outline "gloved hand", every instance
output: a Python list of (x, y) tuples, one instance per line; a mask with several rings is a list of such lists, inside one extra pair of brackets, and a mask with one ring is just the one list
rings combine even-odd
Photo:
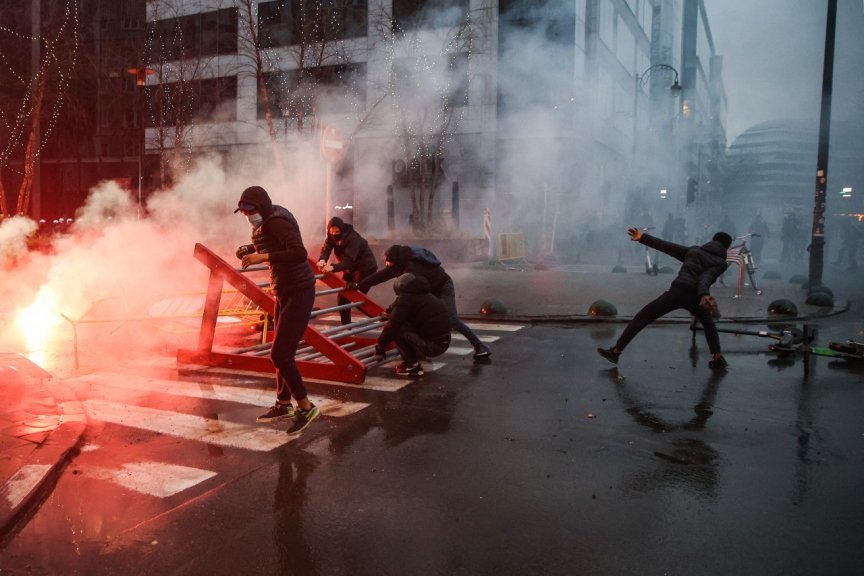
[(334, 271), (334, 266), (330, 264), (325, 263), (324, 265), (320, 267), (321, 271), (326, 273), (330, 273)]
[(359, 287), (357, 283), (353, 282), (350, 282), (346, 283), (345, 289), (349, 291), (358, 291)]
[(317, 262), (317, 266), (319, 269), (319, 270), (323, 268), (327, 263), (325, 260), (322, 259)]
[(251, 244), (247, 245), (243, 245), (237, 248), (235, 255), (238, 259), (242, 259), (245, 256), (254, 252), (255, 252), (254, 245)]
[(712, 318), (717, 319), (721, 317), (720, 312), (715, 298), (709, 294), (701, 296), (699, 305), (702, 310), (709, 313)]

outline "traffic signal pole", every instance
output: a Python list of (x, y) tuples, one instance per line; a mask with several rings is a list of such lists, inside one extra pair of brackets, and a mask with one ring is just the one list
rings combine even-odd
[(833, 77), (833, 67), (836, 21), (837, 0), (828, 0), (828, 6), (824, 60), (819, 134), (812, 231), (809, 258), (809, 290), (807, 303), (820, 305), (820, 292), (813, 289), (821, 287), (824, 262), (826, 192), (828, 173), (830, 123)]

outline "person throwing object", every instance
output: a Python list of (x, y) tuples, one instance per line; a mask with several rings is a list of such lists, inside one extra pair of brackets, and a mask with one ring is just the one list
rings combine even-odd
[(632, 240), (662, 252), (682, 262), (677, 276), (668, 290), (642, 308), (627, 325), (614, 346), (610, 349), (598, 348), (597, 352), (611, 363), (617, 363), (621, 354), (632, 339), (645, 327), (657, 319), (676, 309), (685, 309), (695, 316), (703, 326), (709, 349), (712, 354), (709, 367), (715, 370), (724, 370), (728, 365), (721, 352), (718, 333), (712, 317), (712, 310), (716, 316), (716, 303), (710, 293), (710, 288), (728, 266), (726, 262), (726, 252), (733, 238), (725, 232), (717, 232), (710, 241), (700, 246), (684, 246), (645, 234), (636, 228), (629, 228), (627, 232)]

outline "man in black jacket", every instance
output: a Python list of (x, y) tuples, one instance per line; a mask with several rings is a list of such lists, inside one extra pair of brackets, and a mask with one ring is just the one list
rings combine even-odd
[(597, 348), (598, 353), (612, 363), (617, 363), (622, 352), (632, 339), (647, 325), (664, 315), (676, 309), (686, 309), (698, 319), (702, 325), (712, 358), (709, 362), (709, 368), (722, 371), (728, 365), (721, 353), (718, 333), (711, 314), (713, 299), (710, 295), (710, 288), (720, 275), (727, 269), (726, 252), (732, 241), (731, 236), (724, 232), (715, 233), (712, 240), (701, 246), (685, 246), (666, 241), (643, 233), (638, 228), (629, 228), (628, 233), (632, 240), (665, 253), (683, 262), (678, 274), (667, 291), (641, 309), (628, 324), (612, 349)]
[[(348, 282), (356, 283), (377, 271), (377, 263), (375, 257), (369, 248), (368, 243), (351, 225), (346, 223), (338, 217), (334, 217), (327, 223), (327, 232), (324, 244), (320, 252), (317, 267), (323, 272), (342, 272), (342, 279)], [(345, 325), (351, 323), (351, 309), (341, 309), (340, 313), (341, 323)], [(340, 293), (337, 297), (337, 304), (344, 305), (350, 302)], [(332, 251), (337, 261), (334, 265), (327, 263)]]
[(449, 312), (452, 326), (464, 336), (473, 347), (475, 360), (486, 360), (491, 356), (491, 352), (468, 326), (458, 318), (455, 297), (455, 287), (451, 277), (447, 274), (437, 257), (430, 251), (424, 248), (398, 245), (392, 245), (385, 252), (385, 268), (360, 281), (355, 287), (363, 292), (371, 287), (406, 273), (425, 277), (429, 283), (431, 293), (442, 301)]
[(394, 281), (393, 289), (397, 297), (388, 310), (389, 318), (378, 339), (376, 349), (376, 355), (383, 356), (386, 347), (393, 341), (399, 350), (403, 360), (396, 368), (396, 375), (407, 377), (418, 377), (425, 374), (418, 358), (431, 358), (442, 354), (448, 349), (451, 338), (451, 324), (449, 312), (441, 300), (431, 294), (428, 280), (424, 277), (405, 272)]
[[(276, 369), (276, 403), (268, 411), (257, 418), (257, 422), (269, 422), (287, 419), (293, 420), (286, 431), (290, 434), (297, 434), (320, 415), (318, 408), (310, 402), (302, 377), (295, 363), (295, 356), (298, 345), (306, 330), (315, 298), (315, 280), (296, 220), (287, 209), (273, 204), (267, 192), (261, 186), (252, 186), (243, 191), (235, 212), (242, 212), (252, 227), (252, 244), (239, 247), (236, 254), (244, 267), (266, 262), (270, 269), (271, 287), (276, 298), (271, 359)], [(296, 412), (291, 403), (292, 395), (300, 408)]]

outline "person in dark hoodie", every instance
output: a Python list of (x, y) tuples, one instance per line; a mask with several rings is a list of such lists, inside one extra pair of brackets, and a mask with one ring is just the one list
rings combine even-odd
[(683, 246), (645, 234), (636, 228), (629, 228), (628, 233), (632, 240), (665, 253), (682, 262), (679, 272), (668, 290), (642, 308), (627, 325), (614, 346), (610, 349), (598, 348), (597, 352), (612, 363), (617, 363), (621, 354), (632, 339), (645, 327), (662, 316), (676, 309), (685, 309), (695, 316), (702, 325), (712, 358), (709, 362), (709, 368), (716, 370), (724, 370), (728, 365), (721, 352), (718, 333), (712, 317), (712, 308), (716, 309), (716, 304), (710, 294), (710, 287), (727, 268), (726, 252), (733, 238), (725, 232), (717, 232), (710, 241), (701, 246)]
[[(239, 247), (236, 253), (244, 269), (251, 265), (265, 263), (270, 267), (271, 287), (276, 299), (271, 359), (276, 369), (276, 402), (268, 411), (257, 418), (258, 423), (291, 419), (287, 432), (296, 435), (319, 416), (319, 409), (310, 401), (301, 375), (295, 363), (295, 353), (308, 324), (315, 297), (315, 280), (296, 219), (286, 208), (273, 204), (267, 192), (260, 185), (244, 189), (235, 212), (241, 212), (252, 227), (252, 244)], [(294, 410), (291, 401), (292, 396), (297, 401), (298, 409)]]
[(397, 298), (388, 309), (389, 317), (378, 339), (375, 352), (379, 356), (383, 356), (386, 348), (392, 341), (398, 349), (403, 360), (396, 368), (396, 375), (406, 377), (417, 377), (425, 375), (419, 358), (431, 358), (442, 354), (448, 349), (451, 339), (451, 322), (449, 310), (440, 299), (430, 293), (429, 282), (426, 277), (405, 273), (398, 277), (392, 285)]
[(486, 360), (491, 356), (491, 352), (468, 326), (458, 318), (455, 296), (455, 287), (451, 277), (447, 274), (437, 257), (429, 249), (400, 245), (392, 245), (385, 252), (385, 267), (360, 281), (355, 285), (348, 287), (365, 291), (373, 286), (407, 273), (426, 278), (429, 283), (431, 293), (442, 301), (450, 315), (452, 327), (462, 334), (474, 348), (473, 359), (478, 360)]
[[(368, 243), (351, 225), (346, 223), (338, 217), (334, 217), (328, 222), (325, 242), (321, 249), (317, 265), (322, 272), (342, 272), (342, 279), (348, 282), (356, 283), (377, 271), (377, 263), (375, 257), (369, 248)], [(351, 323), (351, 309), (341, 309), (340, 313), (341, 323), (345, 325)], [(344, 305), (350, 302), (340, 293), (337, 297), (337, 305)], [(327, 263), (332, 252), (337, 261), (334, 265)]]

